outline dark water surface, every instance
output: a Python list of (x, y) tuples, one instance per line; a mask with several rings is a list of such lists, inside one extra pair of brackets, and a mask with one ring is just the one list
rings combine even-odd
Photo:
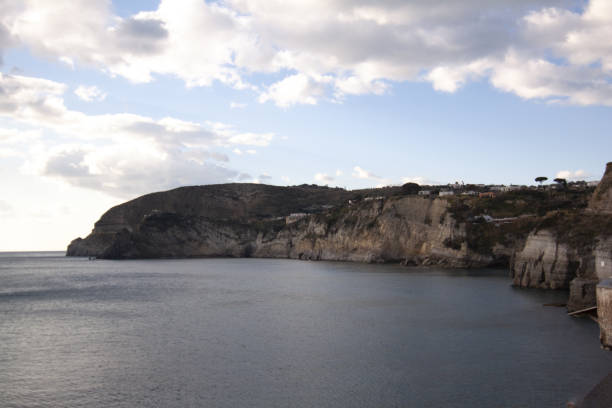
[(473, 271), (426, 269), (360, 264), (250, 259), (218, 259), (142, 261), (94, 261), (51, 254), (4, 254), (0, 254), (0, 407), (563, 407), (568, 400), (583, 395), (612, 369), (612, 353), (600, 350), (597, 324), (587, 319), (567, 318), (564, 308), (542, 307), (542, 303), (563, 302), (567, 294), (513, 289), (505, 272), (492, 270)]

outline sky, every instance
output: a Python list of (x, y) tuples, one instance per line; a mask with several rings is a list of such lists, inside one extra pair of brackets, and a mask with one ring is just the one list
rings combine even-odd
[(612, 153), (612, 1), (606, 0), (294, 0), (140, 0), (136, 1), (84, 0), (0, 0), (0, 251), (35, 250), (63, 250), (72, 239), (89, 234), (95, 222), (108, 208), (147, 193), (188, 185), (235, 182), (252, 182), (278, 185), (319, 184), (353, 189), (416, 182), (420, 184), (466, 183), (533, 184), (536, 176), (563, 177), (572, 180), (599, 180)]

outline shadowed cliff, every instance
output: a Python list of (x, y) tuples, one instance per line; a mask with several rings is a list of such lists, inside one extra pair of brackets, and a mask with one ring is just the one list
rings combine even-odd
[(594, 286), (601, 277), (612, 274), (612, 171), (609, 163), (605, 174), (594, 193), (587, 188), (522, 189), (488, 197), (459, 194), (447, 197), (418, 196), (415, 190), (394, 187), (353, 191), (309, 185), (283, 187), (252, 184), (232, 184), (186, 187), (146, 195), (112, 208), (103, 215), (87, 238), (74, 240), (68, 247), (67, 255), (118, 259), (227, 256), (236, 257), (260, 257), (371, 262), (399, 262), (409, 265), (437, 265), (453, 267), (501, 266), (510, 268), (515, 285), (548, 289), (571, 289), (570, 310), (594, 304)]

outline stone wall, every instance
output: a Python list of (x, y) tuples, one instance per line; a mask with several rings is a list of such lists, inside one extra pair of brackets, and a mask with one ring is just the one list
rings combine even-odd
[(598, 320), (600, 328), (600, 339), (603, 347), (609, 350), (612, 350), (612, 279), (606, 279), (599, 283), (597, 287)]

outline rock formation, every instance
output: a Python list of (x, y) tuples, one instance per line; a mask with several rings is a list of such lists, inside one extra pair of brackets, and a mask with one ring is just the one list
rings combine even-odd
[(593, 194), (586, 209), (580, 213), (572, 214), (557, 213), (548, 218), (555, 221), (546, 229), (536, 229), (528, 236), (524, 248), (517, 247), (510, 266), (514, 284), (518, 286), (557, 289), (569, 289), (568, 310), (572, 311), (594, 306), (596, 302), (596, 286), (600, 280), (612, 276), (612, 163), (608, 163), (604, 175)]
[[(146, 195), (112, 208), (103, 215), (87, 238), (74, 240), (68, 247), (67, 255), (120, 259), (143, 258), (227, 256), (238, 257), (261, 257), (370, 262), (401, 262), (408, 265), (439, 265), (453, 267), (505, 266), (510, 268), (516, 286), (570, 290), (569, 309), (573, 310), (595, 305), (595, 286), (602, 277), (612, 276), (612, 164), (608, 163), (605, 174), (586, 206), (588, 195), (565, 191), (553, 194), (528, 190), (495, 198), (455, 197), (435, 198), (423, 197), (395, 188), (354, 191), (313, 186), (282, 187), (250, 184), (233, 184), (187, 187)], [(487, 213), (494, 215), (498, 211), (497, 221)], [(534, 205), (541, 205), (533, 215)]]
[(602, 213), (612, 214), (612, 162), (607, 162), (606, 169), (604, 175), (592, 196), (589, 206), (591, 211)]
[(603, 348), (610, 350), (612, 350), (612, 279), (603, 279), (597, 287), (598, 322), (600, 326), (600, 340)]
[[(170, 194), (171, 200), (161, 200), (159, 195), (145, 196), (114, 208), (105, 213), (87, 238), (73, 240), (68, 249), (68, 256), (92, 256), (120, 259), (131, 258), (194, 257), (217, 256), (291, 258), (298, 259), (358, 261), (363, 262), (402, 262), (412, 264), (440, 264), (459, 267), (488, 265), (494, 262), (494, 256), (485, 256), (468, 250), (465, 240), (465, 228), (454, 221), (447, 211), (447, 200), (423, 198), (415, 196), (382, 198), (353, 204), (337, 203), (335, 209), (306, 215), (288, 224), (284, 217), (271, 217), (278, 208), (272, 208), (271, 213), (257, 214), (254, 203), (244, 199), (239, 206), (240, 213), (234, 217), (226, 206), (221, 210), (178, 212), (176, 206), (186, 202), (174, 197), (195, 193), (189, 187), (160, 194)], [(283, 201), (287, 215), (300, 209)], [(255, 195), (267, 186), (249, 185), (249, 190)], [(459, 243), (454, 248), (448, 245), (449, 237)], [(265, 203), (268, 208), (274, 207), (273, 203)], [(203, 191), (207, 187), (194, 187)]]

